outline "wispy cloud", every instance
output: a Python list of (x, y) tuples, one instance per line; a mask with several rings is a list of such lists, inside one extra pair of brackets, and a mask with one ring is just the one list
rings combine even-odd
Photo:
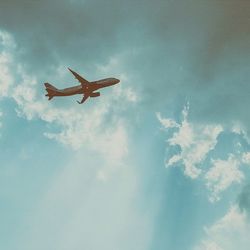
[(13, 57), (12, 53), (15, 46), (14, 40), (10, 34), (4, 31), (0, 30), (0, 50), (1, 48), (0, 57), (0, 69), (1, 67), (0, 74), (0, 97), (8, 95), (8, 91), (10, 87), (14, 82), (14, 80), (10, 72), (10, 67), (13, 62)]
[(95, 178), (96, 172), (99, 164), (103, 164), (102, 159), (98, 159), (94, 153), (90, 153), (83, 159), (82, 154), (79, 150), (74, 155), (69, 162), (61, 166), (60, 174), (56, 175), (47, 185), (37, 205), (29, 214), (28, 218), (25, 222), (26, 226), (20, 244), (24, 249), (35, 249), (39, 250), (52, 248), (57, 249), (100, 249), (143, 250), (148, 249), (152, 235), (152, 213), (147, 209), (139, 210), (141, 195), (138, 185), (135, 168), (127, 166), (121, 168), (106, 182), (101, 182)]
[(188, 122), (188, 111), (189, 107), (185, 106), (182, 112), (182, 121), (179, 125), (175, 120), (162, 118), (160, 114), (157, 114), (157, 116), (162, 125), (167, 129), (172, 128), (177, 128), (177, 132), (173, 133), (172, 137), (167, 140), (169, 146), (180, 146), (180, 153), (172, 156), (166, 161), (166, 166), (172, 166), (180, 162), (180, 163), (184, 165), (186, 175), (192, 178), (197, 178), (201, 174), (202, 170), (200, 165), (206, 157), (209, 152), (214, 149), (214, 148), (217, 143), (217, 138), (219, 134), (223, 131), (222, 126), (218, 125), (206, 125), (192, 124)]
[(240, 170), (239, 169), (241, 162), (236, 158), (232, 155), (230, 155), (227, 160), (212, 160), (212, 167), (206, 172), (205, 176), (206, 184), (208, 188), (211, 192), (210, 200), (213, 202), (214, 201), (219, 200), (219, 194), (224, 191), (230, 186), (234, 183), (241, 183), (241, 182), (244, 178), (244, 173)]
[(216, 221), (212, 226), (204, 228), (206, 237), (205, 235), (204, 239), (193, 249), (196, 250), (233, 250), (238, 249), (245, 250), (249, 249), (250, 241), (249, 234), (250, 226), (247, 221), (246, 214), (239, 211), (238, 206), (232, 206), (226, 214), (221, 218)]
[(205, 240), (204, 240), (200, 243), (201, 244), (193, 249), (196, 250), (224, 250), (226, 249), (222, 249), (216, 242)]
[[(166, 165), (167, 167), (174, 166), (183, 165), (185, 175), (193, 179), (200, 178), (209, 191), (209, 201), (214, 202), (220, 200), (221, 194), (234, 184), (237, 183), (241, 183), (245, 177), (245, 173), (244, 169), (240, 169), (242, 166), (250, 164), (250, 160), (249, 152), (244, 149), (237, 149), (231, 152), (223, 152), (223, 154), (228, 154), (227, 159), (220, 159), (220, 155), (219, 152), (214, 160), (212, 157), (211, 152), (216, 150), (219, 139), (219, 135), (223, 133), (224, 129), (220, 124), (201, 124), (188, 121), (188, 113), (189, 107), (185, 106), (182, 112), (182, 121), (179, 123), (173, 119), (169, 119), (163, 118), (158, 112), (157, 117), (162, 126), (169, 131), (170, 135), (167, 141), (167, 148), (178, 147), (179, 152), (171, 155), (167, 155)], [(247, 143), (244, 133), (237, 133), (238, 136)], [(231, 136), (235, 134), (234, 126), (229, 132)], [(241, 144), (236, 142), (237, 145), (241, 148)]]

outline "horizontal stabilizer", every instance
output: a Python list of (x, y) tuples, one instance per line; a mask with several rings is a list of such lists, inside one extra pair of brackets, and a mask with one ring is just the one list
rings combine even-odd
[(48, 94), (44, 95), (48, 97), (48, 100), (51, 100), (56, 94), (58, 90), (57, 88), (52, 85), (48, 83), (44, 83), (44, 84), (46, 88), (47, 93)]
[(100, 92), (94, 92), (90, 94), (90, 97), (99, 97), (100, 96)]

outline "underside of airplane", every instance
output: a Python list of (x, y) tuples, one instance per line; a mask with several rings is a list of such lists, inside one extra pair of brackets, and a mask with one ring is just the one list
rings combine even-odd
[(46, 96), (47, 96), (50, 101), (53, 97), (58, 96), (69, 96), (78, 94), (82, 94), (83, 96), (82, 100), (77, 102), (81, 104), (85, 102), (89, 97), (93, 98), (94, 97), (98, 97), (100, 96), (100, 92), (94, 92), (98, 90), (98, 89), (114, 85), (120, 82), (121, 81), (115, 78), (107, 78), (100, 80), (92, 82), (90, 82), (85, 79), (81, 76), (75, 72), (73, 70), (69, 69), (70, 71), (80, 83), (80, 85), (75, 86), (63, 89), (59, 89), (49, 83), (44, 83), (47, 92)]

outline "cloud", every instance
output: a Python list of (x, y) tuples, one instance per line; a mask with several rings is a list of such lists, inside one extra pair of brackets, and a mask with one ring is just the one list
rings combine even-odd
[(166, 166), (171, 166), (179, 162), (183, 164), (185, 169), (184, 171), (186, 175), (192, 178), (196, 178), (200, 175), (202, 171), (199, 166), (203, 161), (206, 157), (209, 152), (214, 149), (214, 148), (217, 143), (217, 137), (223, 130), (220, 125), (204, 125), (192, 124), (188, 122), (188, 111), (189, 107), (185, 106), (182, 112), (182, 120), (179, 125), (175, 120), (162, 118), (158, 112), (157, 116), (160, 122), (166, 129), (173, 128), (177, 128), (177, 132), (173, 133), (172, 137), (167, 140), (169, 147), (178, 146), (180, 147), (180, 153), (172, 156), (166, 161)]
[(242, 158), (242, 162), (246, 164), (250, 165), (250, 152), (245, 152), (247, 153), (243, 153)]
[(243, 172), (239, 170), (240, 164), (241, 162), (236, 158), (232, 155), (230, 155), (227, 160), (212, 160), (212, 167), (206, 172), (205, 176), (206, 184), (209, 190), (211, 190), (211, 194), (210, 199), (212, 202), (216, 200), (219, 200), (219, 194), (223, 191), (224, 191), (230, 186), (234, 183), (241, 183), (244, 178), (244, 174)]
[(199, 246), (194, 248), (194, 250), (225, 250), (223, 249), (214, 242), (212, 241), (206, 241), (204, 240)]
[(101, 159), (91, 152), (83, 159), (82, 152), (76, 152), (69, 162), (60, 167), (60, 171), (43, 190), (43, 193), (35, 207), (31, 210), (27, 219), (26, 218), (22, 237), (18, 243), (19, 247), (26, 249), (73, 249), (77, 250), (84, 249), (100, 249), (143, 250), (148, 249), (151, 240), (153, 224), (151, 212), (147, 209), (140, 209), (141, 193), (141, 189), (138, 185), (136, 167), (124, 166), (111, 177), (108, 182), (101, 182), (95, 178), (96, 172), (98, 165), (103, 164)]
[(233, 250), (238, 249), (245, 250), (249, 249), (250, 240), (248, 231), (249, 233), (250, 226), (246, 218), (246, 213), (240, 212), (237, 206), (232, 206), (229, 210), (223, 217), (218, 220), (211, 226), (205, 228), (205, 235), (206, 233), (205, 239), (201, 240), (198, 246), (194, 247), (194, 250)]
[[(248, 147), (249, 143), (244, 131), (239, 133), (235, 133), (234, 125), (231, 130), (223, 128), (222, 125), (216, 124), (203, 124), (191, 122), (188, 120), (189, 106), (187, 105), (183, 107), (181, 123), (176, 120), (163, 118), (160, 113), (156, 114), (159, 121), (168, 134), (166, 154), (166, 167), (183, 165), (185, 175), (194, 179), (198, 178), (207, 188), (209, 192), (209, 201), (212, 202), (219, 201), (222, 193), (229, 189), (233, 184), (241, 184), (247, 175), (247, 168), (250, 164)], [(236, 137), (231, 143), (233, 144), (231, 151), (227, 151), (224, 146), (222, 151), (218, 145), (219, 144), (224, 143), (221, 136), (223, 133), (227, 133), (227, 137)], [(240, 143), (244, 142), (245, 147)]]
[(157, 118), (164, 128), (168, 129), (171, 128), (179, 128), (180, 126), (177, 122), (172, 119), (167, 119), (162, 117), (162, 116), (158, 111), (156, 114)]
[(1, 67), (0, 76), (0, 97), (6, 96), (8, 95), (8, 91), (14, 80), (10, 72), (10, 66), (13, 62), (12, 51), (15, 47), (15, 44), (11, 35), (8, 33), (4, 31), (0, 30), (0, 48), (2, 49), (0, 53), (0, 69)]

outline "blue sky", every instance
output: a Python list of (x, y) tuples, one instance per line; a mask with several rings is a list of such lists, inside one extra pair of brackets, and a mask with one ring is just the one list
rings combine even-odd
[[(0, 195), (0, 247), (6, 250), (61, 249), (148, 250), (247, 250), (250, 243), (249, 238), (250, 193), (249, 184), (250, 150), (249, 133), (250, 122), (248, 113), (249, 97), (250, 2), (241, 0), (217, 1), (149, 1), (91, 0), (20, 1), (0, 2)], [(48, 81), (61, 89), (77, 83), (66, 67), (72, 68), (90, 81), (107, 77), (118, 77), (121, 81), (120, 85), (102, 90), (100, 98), (91, 99), (82, 106), (76, 103), (80, 96), (54, 99), (48, 103), (43, 84)]]

